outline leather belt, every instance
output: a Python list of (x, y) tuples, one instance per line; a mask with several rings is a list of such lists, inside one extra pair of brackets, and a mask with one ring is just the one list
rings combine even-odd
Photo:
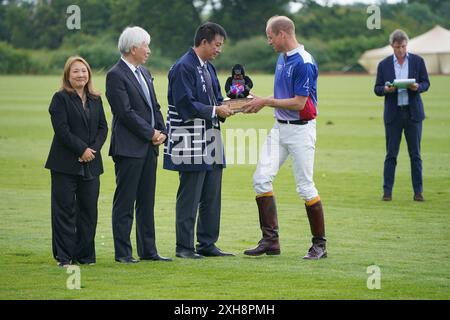
[(303, 125), (305, 125), (309, 122), (305, 120), (283, 120), (277, 119), (277, 120), (279, 123), (288, 124)]

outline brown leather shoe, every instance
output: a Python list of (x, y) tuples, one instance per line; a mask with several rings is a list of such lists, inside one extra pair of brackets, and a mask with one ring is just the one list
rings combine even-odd
[(415, 193), (413, 200), (416, 201), (422, 202), (426, 200), (424, 198), (422, 194), (423, 193)]
[(267, 240), (261, 239), (256, 247), (252, 249), (245, 250), (244, 253), (245, 255), (254, 256), (259, 256), (264, 254), (269, 255), (280, 255), (280, 248), (279, 241), (277, 240)]
[(383, 201), (392, 201), (392, 194), (384, 193), (383, 197), (382, 198)]
[(278, 233), (278, 229), (277, 212), (275, 200), (273, 196), (264, 196), (262, 197), (257, 197), (256, 200), (258, 207), (260, 226), (262, 233), (262, 239), (258, 243), (258, 245), (254, 248), (243, 251), (245, 255), (254, 256), (258, 256), (263, 254), (272, 255), (280, 255), (280, 247)]

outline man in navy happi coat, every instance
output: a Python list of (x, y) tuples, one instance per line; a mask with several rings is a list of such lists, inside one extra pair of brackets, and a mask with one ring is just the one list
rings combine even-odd
[[(215, 244), (218, 239), (220, 222), (222, 171), (225, 166), (225, 161), (219, 123), (234, 113), (227, 105), (221, 105), (223, 98), (220, 91), (220, 86), (214, 66), (210, 62), (221, 52), (221, 48), (226, 36), (225, 30), (219, 25), (208, 22), (197, 29), (194, 41), (194, 46), (176, 62), (169, 72), (167, 128), (168, 134), (164, 155), (164, 169), (178, 171), (180, 182), (177, 195), (176, 210), (176, 256), (180, 258), (190, 258), (197, 259), (206, 256), (227, 256), (232, 254), (226, 253), (217, 248)], [(197, 214), (198, 210), (197, 233), (197, 245), (195, 251), (194, 244), (194, 230)]]

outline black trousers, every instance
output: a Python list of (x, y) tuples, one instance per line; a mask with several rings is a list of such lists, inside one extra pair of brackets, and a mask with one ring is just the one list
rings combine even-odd
[(136, 211), (136, 233), (137, 253), (140, 258), (148, 258), (157, 254), (155, 239), (154, 214), (155, 193), (157, 160), (157, 155), (154, 147), (150, 147), (144, 158), (134, 158), (119, 156), (112, 157), (115, 163), (116, 184), (116, 188), (114, 196), (112, 212), (112, 222), (115, 252), (115, 259), (132, 257), (132, 245), (130, 239), (134, 215), (134, 211)]
[(211, 171), (189, 172), (179, 172), (180, 183), (177, 195), (176, 208), (176, 251), (187, 250), (194, 251), (194, 229), (198, 210), (197, 232), (197, 250), (210, 250), (215, 244), (219, 236), (221, 205), (222, 167)]
[(414, 193), (423, 193), (422, 167), (421, 150), (422, 121), (417, 122), (411, 120), (409, 107), (403, 107), (397, 114), (394, 120), (390, 124), (385, 124), (386, 144), (386, 155), (384, 165), (384, 181), (383, 188), (385, 193), (391, 194), (393, 189), (398, 154), (402, 137), (402, 133), (404, 133), (407, 144), (410, 161), (412, 182)]
[(51, 171), (51, 206), (52, 240), (53, 256), (59, 262), (67, 263), (75, 260), (81, 263), (95, 263), (96, 259), (95, 250), (95, 238), (98, 215), (98, 201), (100, 184), (100, 180), (98, 176), (88, 181), (83, 180), (82, 176), (67, 174)]

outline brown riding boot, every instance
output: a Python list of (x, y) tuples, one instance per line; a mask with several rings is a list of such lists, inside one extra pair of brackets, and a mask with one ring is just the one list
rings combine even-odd
[(277, 212), (276, 207), (275, 200), (273, 196), (263, 196), (261, 197), (257, 197), (256, 200), (258, 206), (259, 214), (260, 226), (262, 233), (262, 238), (256, 247), (252, 249), (245, 250), (244, 254), (252, 256), (258, 256), (263, 254), (272, 255), (280, 255), (280, 249), (278, 233), (278, 229)]
[(319, 201), (311, 206), (305, 206), (307, 213), (312, 235), (312, 245), (309, 250), (307, 254), (302, 258), (306, 259), (311, 259), (315, 260), (327, 257), (326, 243), (325, 234), (324, 217), (322, 205), (321, 201)]

